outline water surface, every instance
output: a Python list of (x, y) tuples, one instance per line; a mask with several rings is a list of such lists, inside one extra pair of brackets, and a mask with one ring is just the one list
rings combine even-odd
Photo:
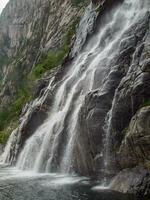
[(99, 184), (93, 182), (85, 177), (70, 176), (63, 174), (38, 174), (31, 172), (24, 172), (20, 171), (15, 168), (11, 168), (6, 166), (0, 166), (0, 200), (111, 200), (138, 200), (131, 195), (126, 195), (115, 192), (113, 192), (108, 189), (100, 187), (93, 189)]

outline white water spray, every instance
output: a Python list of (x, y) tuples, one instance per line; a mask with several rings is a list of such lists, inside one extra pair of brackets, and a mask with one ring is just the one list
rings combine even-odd
[[(24, 170), (47, 171), (51, 170), (53, 164), (53, 160), (57, 159), (57, 152), (59, 148), (59, 144), (61, 143), (62, 134), (65, 134), (66, 140), (66, 145), (63, 150), (60, 166), (60, 172), (69, 172), (72, 164), (72, 160), (74, 144), (76, 139), (79, 113), (86, 95), (92, 90), (103, 88), (103, 80), (109, 68), (109, 63), (115, 56), (123, 35), (126, 31), (138, 18), (140, 13), (144, 12), (143, 3), (139, 0), (125, 0), (123, 4), (108, 14), (110, 15), (103, 25), (99, 29), (96, 35), (91, 38), (86, 46), (74, 60), (70, 66), (68, 71), (64, 77), (61, 84), (58, 89), (54, 98), (54, 102), (52, 107), (49, 111), (49, 116), (45, 121), (26, 142), (17, 162), (17, 167)], [(6, 159), (11, 147), (11, 141), (9, 141), (4, 153)], [(98, 84), (95, 83), (97, 72), (98, 71), (100, 75)], [(12, 135), (10, 140), (12, 140), (14, 136)], [(67, 122), (67, 128), (66, 125), (66, 120)], [(107, 135), (108, 140), (109, 135)]]

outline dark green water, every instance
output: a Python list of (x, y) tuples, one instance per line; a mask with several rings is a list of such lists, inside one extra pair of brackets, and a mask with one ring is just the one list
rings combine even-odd
[(130, 195), (124, 195), (119, 193), (113, 192), (107, 189), (100, 189), (96, 191), (92, 189), (94, 185), (91, 181), (86, 178), (74, 177), (63, 175), (53, 174), (37, 175), (37, 174), (21, 172), (15, 169), (4, 167), (0, 167), (0, 200), (137, 200), (136, 198)]

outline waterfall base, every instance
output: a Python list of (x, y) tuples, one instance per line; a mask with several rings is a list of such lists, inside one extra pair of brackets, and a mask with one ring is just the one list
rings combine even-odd
[[(32, 200), (69, 200), (98, 200), (109, 200), (110, 198), (113, 200), (139, 200), (135, 196), (121, 193), (113, 191), (106, 187), (100, 186), (98, 182), (92, 180), (85, 177), (73, 176), (62, 174), (55, 174), (57, 173), (49, 174), (39, 174), (31, 172), (27, 172), (21, 171), (15, 168), (11, 168), (7, 166), (0, 165), (0, 200), (11, 200), (9, 199), (18, 200), (27, 200), (25, 199)], [(147, 200), (150, 198), (145, 198)]]

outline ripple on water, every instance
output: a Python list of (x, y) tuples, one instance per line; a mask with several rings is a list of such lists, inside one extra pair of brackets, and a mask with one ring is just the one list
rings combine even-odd
[(23, 172), (15, 168), (11, 168), (8, 166), (0, 166), (0, 200), (111, 200), (137, 200), (136, 198), (130, 195), (126, 195), (110, 191), (106, 187), (98, 186), (93, 186), (92, 181), (91, 181), (85, 177), (71, 176), (64, 174), (38, 174), (31, 172)]

